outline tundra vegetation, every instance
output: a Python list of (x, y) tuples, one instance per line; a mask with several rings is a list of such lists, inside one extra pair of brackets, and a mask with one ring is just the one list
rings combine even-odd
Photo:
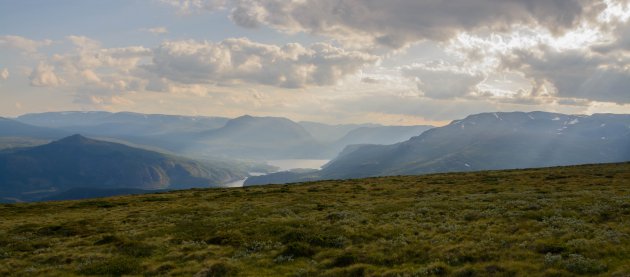
[(239, 276), (421, 276), (442, 275), (465, 276), (563, 276), (588, 275), (629, 276), (630, 269), (630, 163), (536, 169), (493, 171), (326, 181), (296, 184), (224, 189), (195, 189), (152, 194), (74, 201), (9, 204), (0, 205), (0, 276), (130, 275)]

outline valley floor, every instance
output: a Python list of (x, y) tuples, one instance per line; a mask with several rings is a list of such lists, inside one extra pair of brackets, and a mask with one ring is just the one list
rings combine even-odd
[(630, 275), (630, 163), (419, 176), (389, 177), (242, 188), (190, 190), (79, 201), (0, 205), (0, 276), (130, 275), (271, 276), (397, 276), (457, 275), (462, 276), (570, 276), (584, 274), (626, 276)]

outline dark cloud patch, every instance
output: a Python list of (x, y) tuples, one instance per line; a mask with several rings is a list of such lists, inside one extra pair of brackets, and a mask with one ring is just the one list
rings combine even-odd
[(630, 51), (630, 21), (627, 22), (616, 24), (614, 28), (613, 34), (614, 40), (610, 42), (596, 45), (591, 48), (593, 51), (604, 54), (608, 54), (613, 52), (624, 51)]
[(557, 89), (556, 96), (563, 98), (575, 98), (594, 101), (622, 103), (630, 103), (630, 70), (626, 67), (630, 60), (625, 56), (609, 56), (592, 53), (585, 49), (577, 50), (558, 51), (545, 47), (529, 51), (516, 51), (511, 57), (504, 59), (503, 66), (507, 69), (521, 71), (536, 84), (550, 83)]
[(438, 0), (314, 0), (295, 1), (262, 0), (233, 0), (235, 7), (231, 15), (234, 22), (244, 27), (254, 27), (262, 25), (291, 32), (301, 31), (329, 36), (344, 40), (370, 40), (377, 44), (395, 48), (399, 48), (411, 42), (427, 39), (442, 41), (449, 39), (459, 32), (483, 29), (506, 31), (516, 24), (541, 26), (556, 34), (560, 34), (587, 21), (592, 21), (606, 7), (603, 1), (579, 0), (457, 0), (444, 1)]

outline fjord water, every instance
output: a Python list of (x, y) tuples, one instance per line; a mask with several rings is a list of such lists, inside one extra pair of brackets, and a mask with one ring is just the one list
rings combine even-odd
[(293, 169), (320, 169), (331, 160), (325, 159), (280, 159), (278, 160), (271, 160), (267, 161), (268, 164), (279, 168), (279, 171), (285, 171)]
[[(270, 160), (265, 163), (277, 167), (279, 171), (287, 171), (295, 169), (320, 169), (331, 160), (324, 159), (283, 159), (279, 160)], [(244, 178), (236, 181), (225, 184), (224, 187), (242, 187), (247, 179), (248, 178)], [(249, 175), (254, 176), (260, 176), (265, 175), (264, 173), (254, 172), (250, 172)]]

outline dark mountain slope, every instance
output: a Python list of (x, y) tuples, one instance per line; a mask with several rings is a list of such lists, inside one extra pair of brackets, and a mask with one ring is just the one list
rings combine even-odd
[(336, 154), (342, 151), (346, 146), (357, 144), (376, 144), (387, 145), (405, 141), (413, 137), (421, 134), (425, 131), (434, 127), (432, 126), (426, 126), (421, 125), (417, 126), (385, 126), (363, 127), (352, 130), (347, 134), (332, 145), (331, 150)]
[(493, 169), (522, 168), (593, 163), (615, 162), (630, 160), (630, 115), (608, 115), (576, 116), (538, 112), (530, 113), (487, 113), (470, 116), (463, 120), (453, 122), (445, 127), (432, 129), (403, 143), (387, 146), (365, 146), (339, 157), (322, 171), (322, 175), (329, 177), (391, 175)]
[(125, 145), (89, 139), (79, 135), (75, 135), (41, 146), (0, 152), (0, 183), (2, 196), (28, 200), (46, 196), (75, 187), (100, 188), (168, 189), (179, 188), (216, 186), (231, 180), (243, 177), (247, 174), (223, 167), (214, 167), (195, 161), (131, 147)]

